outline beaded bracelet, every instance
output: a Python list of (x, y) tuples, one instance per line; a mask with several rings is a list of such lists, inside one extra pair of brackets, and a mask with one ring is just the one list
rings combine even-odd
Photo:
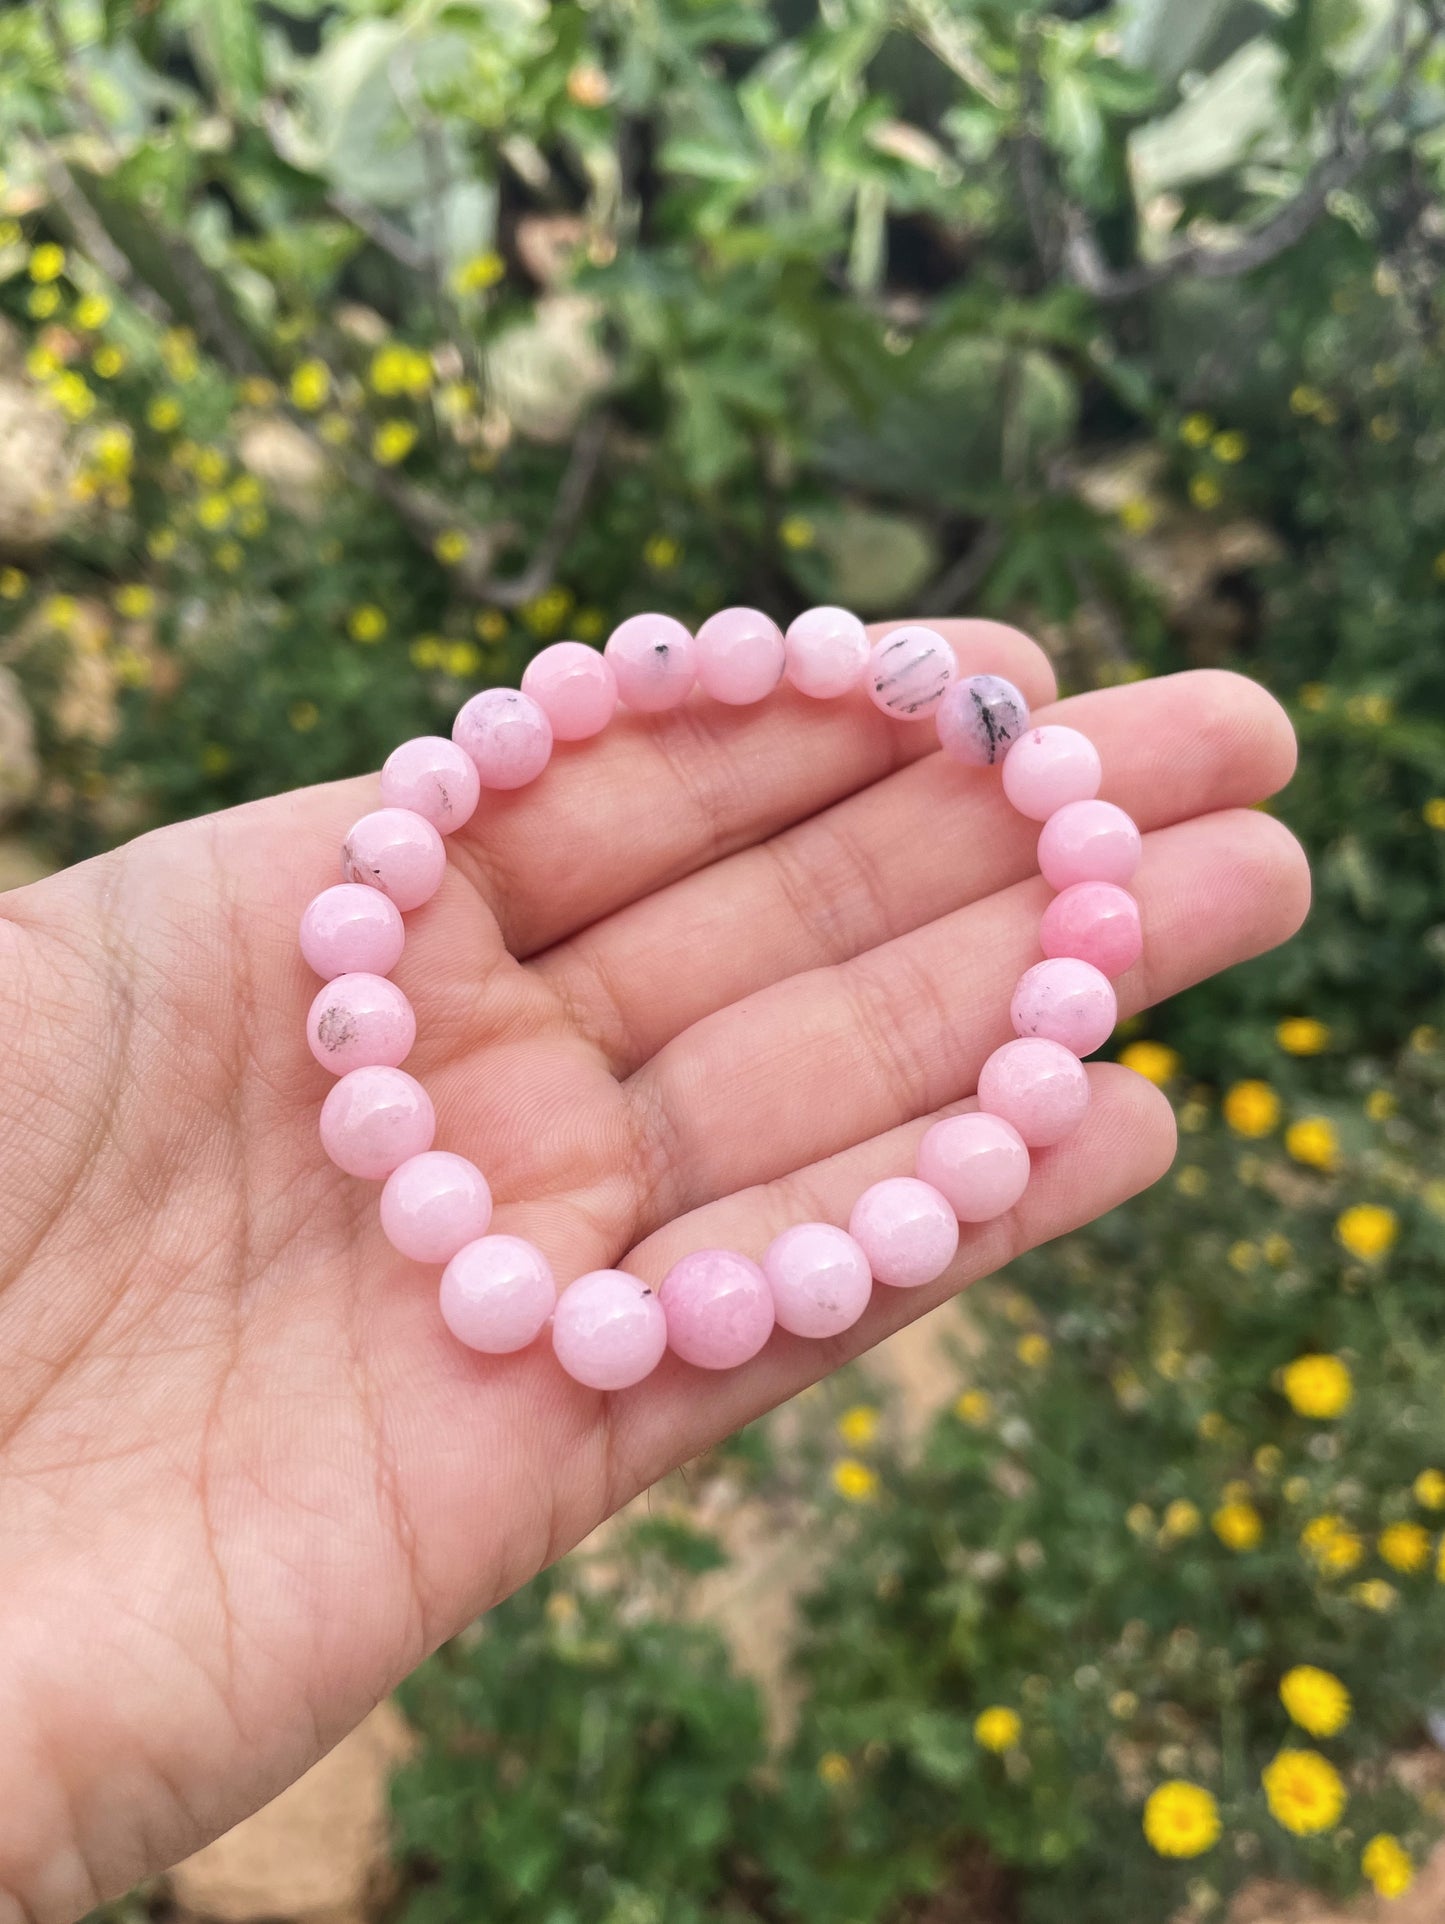
[[(379, 1209), (384, 1234), (401, 1255), (442, 1266), (440, 1314), (462, 1344), (493, 1355), (525, 1349), (547, 1326), (562, 1369), (598, 1391), (627, 1388), (650, 1374), (666, 1350), (710, 1370), (738, 1366), (759, 1353), (775, 1325), (803, 1337), (836, 1336), (861, 1318), (874, 1282), (905, 1289), (937, 1279), (956, 1255), (961, 1225), (991, 1221), (1018, 1203), (1030, 1174), (1030, 1151), (1059, 1143), (1082, 1122), (1090, 1097), (1082, 1058), (1102, 1046), (1116, 1022), (1115, 978), (1143, 951), (1138, 905), (1126, 890), (1141, 857), (1139, 829), (1121, 809), (1099, 799), (1101, 760), (1087, 737), (1063, 725), (1032, 726), (1022, 693), (997, 675), (962, 677), (949, 642), (926, 625), (899, 626), (870, 647), (861, 621), (838, 607), (804, 612), (784, 633), (762, 612), (736, 607), (714, 615), (694, 634), (665, 614), (637, 614), (614, 630), (603, 653), (569, 640), (545, 648), (526, 669), (520, 690), (484, 690), (461, 707), (450, 740), (425, 736), (396, 748), (381, 771), (382, 807), (356, 821), (342, 846), (343, 883), (318, 894), (301, 917), (301, 953), (326, 982), (311, 1006), (306, 1032), (315, 1058), (338, 1079), (321, 1108), (321, 1142), (332, 1161), (354, 1177), (384, 1181)], [(1001, 765), (1004, 793), (1021, 814), (1041, 823), (1038, 868), (1057, 892), (1040, 921), (1041, 960), (1020, 977), (1010, 1005), (1015, 1037), (990, 1055), (978, 1077), (979, 1110), (937, 1121), (920, 1140), (914, 1174), (877, 1181), (856, 1200), (846, 1229), (816, 1221), (784, 1229), (757, 1263), (730, 1250), (699, 1250), (675, 1263), (657, 1291), (622, 1270), (591, 1271), (560, 1292), (543, 1252), (517, 1236), (488, 1234), (493, 1200), (483, 1173), (464, 1156), (432, 1149), (436, 1117), (424, 1088), (399, 1067), (414, 1043), (416, 1020), (407, 998), (388, 978), (403, 952), (403, 915), (434, 895), (446, 868), (445, 837), (469, 821), (484, 789), (517, 789), (543, 773), (554, 744), (599, 734), (620, 703), (647, 715), (678, 707), (696, 687), (734, 706), (760, 701), (785, 679), (805, 696), (837, 699), (861, 683), (883, 713), (912, 722), (934, 716), (943, 753), (967, 766)]]

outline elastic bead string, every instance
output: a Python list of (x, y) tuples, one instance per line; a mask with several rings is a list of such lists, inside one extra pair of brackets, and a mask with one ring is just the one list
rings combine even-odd
[[(321, 1108), (320, 1133), (328, 1157), (349, 1175), (380, 1182), (382, 1231), (403, 1257), (441, 1266), (440, 1314), (460, 1343), (493, 1355), (530, 1346), (546, 1329), (563, 1370), (596, 1390), (625, 1389), (651, 1373), (667, 1349), (702, 1369), (736, 1368), (763, 1349), (775, 1325), (804, 1338), (840, 1335), (863, 1315), (873, 1287), (916, 1288), (941, 1276), (956, 1255), (961, 1225), (992, 1221), (1020, 1201), (1035, 1151), (1061, 1142), (1082, 1123), (1091, 1095), (1082, 1060), (1108, 1039), (1118, 1012), (1112, 981), (1142, 954), (1139, 909), (1127, 887), (1141, 858), (1139, 829), (1121, 809), (1097, 799), (1103, 768), (1092, 742), (1068, 726), (1033, 726), (1021, 691), (997, 675), (962, 677), (949, 642), (925, 625), (899, 626), (870, 647), (861, 621), (845, 610), (826, 606), (802, 613), (784, 633), (762, 612), (738, 607), (716, 613), (694, 634), (665, 614), (638, 614), (616, 627), (603, 652), (561, 641), (534, 657), (520, 687), (477, 693), (458, 712), (451, 739), (424, 736), (396, 748), (380, 773), (381, 806), (357, 820), (343, 842), (342, 880), (308, 904), (299, 930), (303, 957), (327, 981), (312, 1003), (306, 1033), (316, 1061), (338, 1078)], [(1022, 974), (1009, 1007), (1016, 1037), (990, 1054), (978, 1077), (979, 1110), (936, 1121), (920, 1140), (913, 1174), (874, 1182), (855, 1201), (847, 1227), (801, 1222), (777, 1235), (758, 1262), (728, 1250), (696, 1250), (673, 1265), (657, 1291), (623, 1270), (591, 1271), (560, 1292), (543, 1252), (519, 1237), (489, 1234), (493, 1198), (483, 1173), (464, 1156), (434, 1149), (435, 1113), (423, 1087), (402, 1068), (417, 1031), (409, 999), (388, 979), (404, 949), (403, 913), (431, 899), (446, 869), (446, 838), (470, 821), (483, 791), (520, 788), (543, 773), (554, 744), (598, 735), (621, 704), (646, 715), (678, 707), (696, 688), (733, 706), (757, 703), (785, 680), (809, 698), (840, 699), (861, 684), (883, 713), (912, 722), (934, 718), (944, 755), (972, 767), (998, 766), (1010, 805), (1040, 826), (1039, 870), (1056, 892), (1040, 922), (1041, 960)]]

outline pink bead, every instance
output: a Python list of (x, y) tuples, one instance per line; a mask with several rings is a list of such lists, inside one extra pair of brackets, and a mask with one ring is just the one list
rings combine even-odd
[(1046, 821), (1038, 842), (1039, 871), (1056, 890), (1084, 881), (1105, 881), (1120, 885), (1129, 883), (1141, 859), (1141, 834), (1132, 819), (1115, 805), (1099, 800), (1084, 800), (1066, 804)]
[(957, 660), (948, 642), (933, 629), (917, 624), (899, 627), (884, 635), (871, 649), (867, 672), (867, 687), (873, 703), (885, 713), (901, 720), (923, 720), (935, 713), (950, 682), (957, 676)]
[(393, 808), (409, 810), (423, 817), (443, 835), (455, 832), (471, 819), (479, 801), (480, 783), (474, 762), (456, 743), (439, 736), (422, 736), (404, 743), (393, 751), (382, 767), (380, 784), (383, 801)]
[(706, 1369), (727, 1369), (746, 1363), (764, 1347), (775, 1323), (773, 1296), (761, 1267), (741, 1255), (725, 1250), (702, 1250), (680, 1259), (668, 1272), (659, 1291), (670, 1348), (685, 1361)]
[(1042, 1037), (1025, 1037), (1006, 1042), (988, 1058), (979, 1074), (978, 1097), (981, 1109), (1006, 1121), (1030, 1149), (1051, 1146), (1063, 1140), (1078, 1126), (1087, 1111), (1090, 1095), (1088, 1077), (1079, 1058), (1061, 1044)]
[(424, 1088), (412, 1076), (394, 1067), (372, 1066), (353, 1070), (341, 1078), (329, 1092), (320, 1114), (320, 1133), (324, 1150), (333, 1163), (350, 1175), (369, 1180), (381, 1180), (406, 1161), (428, 1150), (435, 1134), (434, 1108)]
[(553, 1347), (563, 1369), (579, 1383), (597, 1390), (619, 1390), (638, 1383), (655, 1369), (667, 1346), (667, 1320), (657, 1295), (638, 1278), (617, 1270), (600, 1270), (583, 1275), (560, 1294), (553, 1319)]
[(1099, 754), (1091, 741), (1079, 731), (1059, 725), (1047, 725), (1030, 729), (1013, 744), (1003, 764), (1002, 783), (1007, 799), (1019, 813), (1041, 823), (1065, 805), (1096, 797), (1103, 776)]
[(404, 925), (400, 911), (390, 898), (374, 888), (343, 882), (317, 894), (303, 913), (300, 926), (300, 946), (304, 959), (315, 972), (325, 978), (355, 972), (386, 976), (400, 959), (404, 945)]
[(937, 709), (936, 724), (941, 747), (947, 756), (968, 766), (985, 767), (1001, 763), (1029, 726), (1029, 709), (1025, 698), (1014, 684), (996, 675), (978, 674), (950, 683)]
[(696, 682), (696, 651), (693, 637), (682, 624), (669, 616), (646, 612), (626, 619), (614, 630), (605, 647), (605, 657), (613, 668), (621, 701), (638, 713), (656, 713), (674, 708), (686, 700)]
[(784, 639), (780, 628), (765, 614), (752, 608), (738, 607), (720, 610), (704, 622), (695, 636), (697, 680), (707, 695), (728, 705), (749, 705), (767, 697), (782, 680), (785, 662)]
[(794, 1335), (824, 1339), (841, 1333), (857, 1323), (870, 1299), (872, 1280), (868, 1259), (859, 1243), (843, 1230), (825, 1222), (793, 1225), (773, 1240), (762, 1258), (762, 1268), (772, 1293), (777, 1324)]
[(342, 847), (342, 871), (345, 881), (379, 889), (403, 911), (415, 909), (430, 899), (440, 885), (446, 869), (446, 849), (436, 828), (424, 817), (406, 808), (386, 807), (361, 817), (351, 828)]
[(521, 681), (522, 692), (536, 702), (546, 714), (556, 741), (571, 742), (588, 739), (600, 733), (612, 718), (618, 702), (618, 681), (611, 665), (598, 650), (576, 641), (560, 641), (541, 651), (527, 666)]
[(1072, 958), (1055, 958), (1038, 963), (1024, 973), (1014, 991), (1010, 1013), (1016, 1033), (1022, 1037), (1039, 1036), (1057, 1042), (1080, 1057), (1089, 1055), (1108, 1039), (1117, 1021), (1117, 999), (1108, 978), (1089, 963)]
[(414, 1156), (392, 1171), (379, 1200), (382, 1229), (398, 1253), (422, 1263), (446, 1263), (465, 1245), (485, 1235), (492, 1216), (492, 1195), (483, 1174), (469, 1160), (449, 1152), (431, 1150)]
[(861, 680), (868, 664), (869, 644), (864, 624), (848, 610), (826, 605), (808, 610), (795, 618), (785, 634), (785, 677), (803, 695), (818, 699), (834, 698), (850, 692)]
[(412, 1048), (416, 1031), (415, 1015), (405, 994), (388, 979), (362, 971), (337, 976), (317, 993), (307, 1017), (307, 1040), (318, 1063), (338, 1077), (365, 1066), (395, 1067), (404, 1060)]
[(463, 706), (453, 723), (453, 739), (475, 763), (482, 788), (509, 791), (523, 786), (542, 774), (551, 755), (553, 742), (552, 728), (542, 707), (529, 696), (511, 688), (493, 688), (474, 695)]
[(847, 1230), (862, 1248), (874, 1279), (889, 1286), (908, 1288), (926, 1284), (941, 1275), (956, 1254), (959, 1238), (958, 1220), (946, 1199), (931, 1185), (910, 1176), (884, 1179), (864, 1191), (853, 1207)]
[(948, 1117), (934, 1124), (923, 1137), (918, 1149), (917, 1166), (919, 1178), (943, 1195), (961, 1222), (978, 1223), (990, 1221), (1014, 1206), (1026, 1188), (1030, 1171), (1029, 1153), (1019, 1133), (1001, 1117), (980, 1111)]
[(1051, 900), (1040, 921), (1040, 943), (1046, 957), (1074, 957), (1088, 962), (1113, 979), (1137, 963), (1144, 949), (1139, 909), (1133, 895), (1112, 883), (1086, 880), (1066, 888)]
[(553, 1273), (541, 1251), (521, 1238), (495, 1234), (467, 1244), (448, 1261), (440, 1282), (440, 1309), (445, 1324), (459, 1341), (473, 1350), (495, 1355), (515, 1353), (533, 1343), (553, 1313), (558, 1297)]

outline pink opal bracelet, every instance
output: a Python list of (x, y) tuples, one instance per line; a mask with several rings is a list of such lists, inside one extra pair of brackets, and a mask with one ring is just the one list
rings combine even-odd
[[(1059, 1143), (1083, 1121), (1090, 1095), (1082, 1058), (1102, 1046), (1116, 1022), (1115, 978), (1142, 954), (1140, 915), (1127, 886), (1140, 860), (1140, 831), (1123, 811), (1099, 798), (1101, 759), (1087, 737), (1063, 725), (1033, 727), (1021, 692), (996, 675), (962, 677), (948, 641), (927, 626), (899, 626), (870, 648), (862, 622), (845, 610), (821, 606), (799, 616), (784, 634), (764, 613), (736, 607), (711, 616), (695, 634), (664, 614), (637, 614), (615, 629), (602, 653), (572, 641), (547, 647), (528, 666), (520, 688), (477, 693), (459, 711), (450, 740), (426, 736), (397, 747), (381, 771), (381, 807), (355, 822), (342, 847), (343, 882), (320, 893), (303, 913), (299, 940), (306, 963), (327, 980), (312, 1004), (306, 1029), (314, 1057), (338, 1079), (321, 1107), (321, 1140), (332, 1162), (351, 1175), (380, 1182), (383, 1233), (402, 1256), (442, 1266), (440, 1314), (462, 1344), (495, 1355), (531, 1345), (548, 1325), (558, 1362), (576, 1381), (599, 1390), (625, 1389), (651, 1373), (667, 1348), (703, 1369), (734, 1368), (759, 1353), (776, 1325), (802, 1337), (837, 1336), (861, 1318), (874, 1283), (909, 1289), (937, 1279), (955, 1257), (962, 1223), (986, 1223), (1016, 1205), (1030, 1176), (1030, 1152)], [(678, 707), (698, 685), (713, 699), (738, 706), (760, 701), (784, 680), (810, 698), (841, 698), (861, 683), (884, 714), (912, 721), (934, 716), (943, 753), (967, 766), (1001, 765), (1004, 791), (1015, 810), (1040, 823), (1039, 870), (1057, 892), (1040, 921), (1043, 958), (1020, 977), (1010, 1006), (1015, 1037), (991, 1054), (978, 1076), (978, 1110), (937, 1121), (920, 1140), (914, 1175), (880, 1180), (859, 1196), (846, 1227), (808, 1222), (783, 1230), (757, 1262), (730, 1250), (699, 1250), (675, 1263), (656, 1292), (626, 1271), (595, 1270), (560, 1292), (542, 1251), (516, 1236), (489, 1234), (493, 1200), (485, 1176), (466, 1157), (432, 1148), (436, 1116), (424, 1088), (402, 1068), (417, 1030), (409, 1000), (388, 978), (404, 950), (403, 916), (436, 892), (447, 864), (444, 837), (465, 826), (485, 789), (517, 789), (542, 774), (556, 741), (582, 741), (602, 731), (620, 703), (646, 715)]]

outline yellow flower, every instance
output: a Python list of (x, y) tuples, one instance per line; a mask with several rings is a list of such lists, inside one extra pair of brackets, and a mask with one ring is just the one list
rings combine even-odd
[(66, 632), (74, 625), (78, 610), (74, 598), (68, 595), (59, 594), (50, 596), (42, 606), (42, 618), (49, 627), (61, 632)]
[(1281, 1372), (1280, 1387), (1296, 1414), (1325, 1421), (1338, 1416), (1350, 1405), (1353, 1393), (1352, 1377), (1348, 1368), (1338, 1357), (1322, 1354), (1308, 1354), (1294, 1360)]
[(1336, 1220), (1336, 1235), (1346, 1249), (1361, 1260), (1375, 1260), (1388, 1252), (1398, 1236), (1398, 1223), (1394, 1212), (1384, 1205), (1359, 1204), (1348, 1209)]
[(1445, 796), (1429, 798), (1422, 809), (1423, 818), (1427, 825), (1435, 829), (1445, 829)]
[(1228, 1434), (1229, 1426), (1223, 1414), (1217, 1411), (1208, 1411), (1201, 1416), (1197, 1425), (1197, 1434), (1205, 1441), (1220, 1441)]
[(1180, 1192), (1192, 1198), (1196, 1198), (1204, 1194), (1208, 1187), (1208, 1175), (1204, 1169), (1196, 1165), (1185, 1165), (1179, 1169), (1175, 1177), (1175, 1183)]
[(61, 297), (59, 289), (52, 285), (33, 287), (27, 298), (27, 311), (36, 319), (47, 320), (54, 316), (60, 307)]
[(1421, 1506), (1434, 1511), (1445, 1509), (1445, 1473), (1434, 1467), (1420, 1471), (1413, 1484), (1413, 1496)]
[(289, 711), (288, 718), (291, 726), (296, 732), (305, 733), (315, 728), (320, 716), (320, 711), (316, 704), (307, 699), (293, 704)]
[(231, 504), (225, 495), (218, 492), (211, 492), (201, 497), (196, 509), (197, 522), (206, 530), (215, 531), (225, 526), (229, 520), (232, 512)]
[(1334, 1827), (1346, 1804), (1345, 1786), (1333, 1766), (1316, 1751), (1285, 1748), (1266, 1766), (1261, 1779), (1270, 1812), (1283, 1827), (1298, 1836), (1317, 1835)]
[(1144, 1536), (1152, 1534), (1155, 1522), (1154, 1511), (1143, 1502), (1132, 1504), (1125, 1514), (1126, 1525), (1135, 1536)]
[(147, 549), (153, 557), (159, 560), (169, 559), (175, 552), (178, 545), (178, 538), (174, 529), (168, 526), (163, 526), (153, 531), (147, 538)]
[(1162, 1534), (1166, 1539), (1181, 1540), (1195, 1535), (1201, 1527), (1201, 1513), (1194, 1503), (1185, 1499), (1177, 1499), (1170, 1502), (1166, 1508), (1162, 1522)]
[(431, 388), (433, 373), (430, 357), (422, 351), (400, 344), (392, 344), (377, 350), (372, 359), (369, 372), (369, 382), (374, 392), (385, 397), (393, 397), (405, 394), (420, 400)]
[(1130, 1043), (1118, 1056), (1119, 1063), (1162, 1088), (1180, 1072), (1181, 1060), (1176, 1051), (1164, 1044), (1147, 1040)]
[(1220, 462), (1227, 464), (1235, 464), (1242, 460), (1248, 451), (1247, 437), (1239, 431), (1228, 431), (1216, 435), (1211, 444), (1211, 451)]
[(1274, 1267), (1281, 1267), (1290, 1260), (1293, 1253), (1292, 1245), (1287, 1238), (1278, 1232), (1271, 1232), (1265, 1239), (1263, 1247), (1266, 1258)]
[(1243, 1274), (1251, 1274), (1258, 1265), (1261, 1253), (1259, 1246), (1247, 1240), (1241, 1240), (1231, 1245), (1227, 1258), (1232, 1268)]
[(1302, 706), (1310, 712), (1320, 712), (1328, 705), (1329, 691), (1326, 685), (1318, 683), (1309, 683), (1301, 686), (1299, 693), (1299, 699)]
[(411, 423), (397, 417), (383, 422), (377, 429), (372, 439), (372, 456), (380, 464), (386, 466), (398, 465), (409, 455), (418, 437), (417, 428)]
[(599, 609), (587, 609), (579, 612), (574, 621), (574, 633), (579, 640), (590, 641), (599, 639), (606, 630), (606, 618)]
[(973, 1389), (964, 1392), (957, 1398), (953, 1406), (954, 1414), (967, 1425), (976, 1428), (983, 1428), (992, 1417), (993, 1405), (991, 1397), (984, 1391)]
[(1391, 1119), (1397, 1112), (1398, 1105), (1393, 1094), (1385, 1089), (1377, 1089), (1370, 1092), (1366, 1099), (1364, 1107), (1367, 1116), (1371, 1121), (1382, 1122)]
[(1361, 1855), (1361, 1869), (1378, 1896), (1387, 1899), (1397, 1898), (1409, 1890), (1414, 1880), (1413, 1862), (1394, 1835), (1381, 1832), (1370, 1839)]
[(1016, 1352), (1020, 1360), (1026, 1367), (1038, 1369), (1044, 1367), (1051, 1355), (1051, 1347), (1047, 1338), (1036, 1332), (1030, 1332), (1020, 1337), (1016, 1346)]
[(495, 644), (506, 636), (508, 628), (507, 618), (500, 610), (483, 610), (476, 618), (474, 625), (480, 638), (489, 643)]
[(655, 572), (665, 572), (671, 570), (681, 557), (681, 548), (677, 541), (668, 536), (659, 534), (651, 537), (644, 545), (643, 558), (646, 565)]
[(1380, 1556), (1394, 1569), (1405, 1574), (1417, 1573), (1425, 1567), (1430, 1553), (1430, 1535), (1423, 1526), (1414, 1522), (1398, 1522), (1388, 1526), (1379, 1536), (1377, 1546)]
[(1118, 518), (1126, 532), (1136, 535), (1147, 534), (1158, 520), (1158, 511), (1154, 503), (1142, 496), (1137, 496), (1124, 501), (1118, 511)]
[(460, 294), (485, 291), (495, 285), (505, 274), (505, 262), (495, 251), (486, 251), (471, 258), (457, 269), (453, 277), (453, 289)]
[(1299, 1539), (1301, 1547), (1320, 1572), (1328, 1575), (1345, 1574), (1357, 1567), (1364, 1557), (1364, 1544), (1360, 1537), (1345, 1526), (1342, 1517), (1328, 1513), (1312, 1519), (1304, 1528)]
[(1352, 1708), (1350, 1694), (1342, 1682), (1330, 1672), (1309, 1665), (1291, 1668), (1280, 1681), (1279, 1694), (1283, 1706), (1293, 1722), (1312, 1736), (1326, 1738), (1333, 1736), (1349, 1722)]
[(8, 566), (0, 570), (0, 598), (12, 601), (21, 598), (24, 594), (28, 585), (28, 578), (22, 569), (14, 566)]
[(1108, 1706), (1111, 1715), (1121, 1721), (1127, 1721), (1135, 1715), (1138, 1709), (1138, 1697), (1134, 1692), (1126, 1690), (1116, 1691), (1110, 1698)]
[(28, 269), (31, 280), (37, 283), (49, 283), (55, 281), (65, 271), (66, 257), (64, 249), (56, 243), (43, 243), (32, 250), (29, 258)]
[(194, 377), (198, 367), (195, 338), (189, 329), (175, 328), (167, 331), (161, 340), (161, 355), (173, 379), (183, 383)]
[(824, 1754), (818, 1762), (817, 1773), (821, 1781), (830, 1788), (837, 1788), (849, 1782), (853, 1775), (852, 1765), (846, 1756), (836, 1751), (831, 1751)]
[(97, 376), (103, 379), (113, 379), (122, 371), (126, 363), (126, 358), (122, 349), (116, 345), (107, 343), (98, 347), (92, 357), (92, 366)]
[(11, 218), (0, 219), (0, 248), (7, 249), (18, 244), (22, 238), (22, 230), (19, 223)]
[(1236, 1133), (1247, 1138), (1256, 1139), (1271, 1134), (1280, 1119), (1281, 1107), (1279, 1097), (1267, 1083), (1257, 1080), (1246, 1080), (1232, 1086), (1223, 1100), (1223, 1114), (1228, 1125)]
[(463, 640), (446, 644), (443, 652), (442, 665), (447, 673), (458, 680), (476, 674), (480, 667), (482, 659), (480, 651), (474, 644)]
[(91, 332), (101, 328), (111, 315), (111, 304), (105, 297), (98, 294), (91, 294), (82, 298), (77, 304), (75, 311), (75, 322), (81, 328)]
[(1256, 1471), (1261, 1477), (1272, 1478), (1277, 1475), (1284, 1462), (1283, 1452), (1277, 1445), (1267, 1444), (1259, 1447), (1254, 1453), (1253, 1464)]
[(1301, 1016), (1285, 1019), (1277, 1025), (1275, 1033), (1279, 1046), (1288, 1053), (1299, 1056), (1311, 1056), (1324, 1052), (1331, 1040), (1331, 1032), (1327, 1025), (1314, 1018)]
[(1216, 1510), (1211, 1520), (1216, 1535), (1227, 1548), (1242, 1553), (1257, 1547), (1263, 1536), (1263, 1523), (1259, 1513), (1250, 1502), (1238, 1500), (1225, 1503)]
[(157, 432), (170, 432), (179, 425), (182, 418), (182, 407), (174, 396), (162, 395), (152, 399), (147, 408), (146, 417), (148, 425)]
[(360, 605), (353, 609), (348, 618), (348, 631), (352, 639), (363, 644), (375, 643), (385, 635), (388, 626), (386, 614), (378, 605), (368, 603)]
[(410, 645), (408, 653), (413, 665), (421, 669), (440, 667), (444, 660), (444, 645), (438, 636), (422, 636), (415, 639)]
[(1203, 1854), (1215, 1844), (1222, 1830), (1216, 1799), (1204, 1788), (1182, 1780), (1171, 1780), (1157, 1787), (1148, 1798), (1143, 1813), (1143, 1828), (1146, 1839), (1156, 1853), (1164, 1857), (1189, 1858)]
[(837, 1430), (842, 1439), (852, 1447), (859, 1449), (866, 1448), (874, 1441), (879, 1425), (879, 1411), (870, 1405), (860, 1404), (847, 1409), (838, 1421)]
[(1208, 511), (1219, 505), (1223, 497), (1222, 488), (1212, 475), (1200, 474), (1191, 479), (1188, 490), (1190, 499), (1196, 507)]
[(225, 572), (236, 572), (241, 566), (244, 559), (244, 550), (236, 540), (228, 540), (219, 544), (215, 550), (214, 557), (217, 566)]
[(1197, 448), (1205, 446), (1209, 441), (1214, 431), (1214, 424), (1208, 415), (1201, 413), (1193, 413), (1183, 421), (1180, 431), (1181, 438), (1187, 445)]
[(331, 392), (331, 375), (325, 363), (317, 359), (307, 359), (294, 369), (290, 379), (289, 390), (292, 403), (304, 412), (319, 412), (325, 405)]
[(79, 421), (88, 417), (95, 407), (95, 396), (79, 373), (72, 370), (59, 375), (51, 382), (49, 391), (52, 397), (71, 420)]
[(779, 526), (779, 536), (785, 547), (795, 550), (804, 550), (813, 546), (816, 539), (816, 530), (812, 521), (802, 515), (792, 515), (785, 518)]
[(1352, 1586), (1351, 1597), (1363, 1606), (1380, 1613), (1389, 1612), (1398, 1600), (1398, 1593), (1392, 1585), (1383, 1579), (1370, 1579)]
[(1382, 444), (1387, 444), (1395, 439), (1399, 432), (1399, 422), (1394, 416), (1383, 414), (1376, 414), (1370, 418), (1369, 430), (1373, 439)]
[(434, 554), (443, 565), (452, 566), (460, 562), (467, 554), (469, 545), (468, 538), (465, 533), (458, 529), (450, 529), (442, 532), (437, 538), (434, 544)]
[(1018, 1713), (1011, 1708), (996, 1705), (985, 1708), (977, 1717), (974, 1724), (974, 1737), (981, 1747), (995, 1754), (1001, 1754), (1015, 1748), (1019, 1743), (1022, 1733), (1022, 1724)]
[(1285, 1134), (1285, 1147), (1291, 1157), (1302, 1164), (1327, 1172), (1333, 1169), (1338, 1161), (1339, 1144), (1333, 1125), (1324, 1117), (1304, 1117), (1291, 1124)]
[(123, 479), (128, 475), (132, 466), (134, 450), (130, 429), (118, 424), (113, 424), (101, 430), (90, 444), (90, 455), (99, 474), (110, 480)]
[(876, 1495), (879, 1485), (878, 1476), (873, 1469), (854, 1458), (842, 1458), (833, 1466), (832, 1481), (835, 1488), (847, 1501), (859, 1503), (868, 1502)]
[(519, 610), (524, 624), (537, 636), (546, 637), (556, 633), (562, 626), (572, 606), (573, 597), (568, 589), (556, 586), (526, 602)]
[(114, 602), (118, 614), (127, 619), (143, 619), (155, 610), (155, 597), (153, 591), (144, 583), (123, 584), (115, 593)]

